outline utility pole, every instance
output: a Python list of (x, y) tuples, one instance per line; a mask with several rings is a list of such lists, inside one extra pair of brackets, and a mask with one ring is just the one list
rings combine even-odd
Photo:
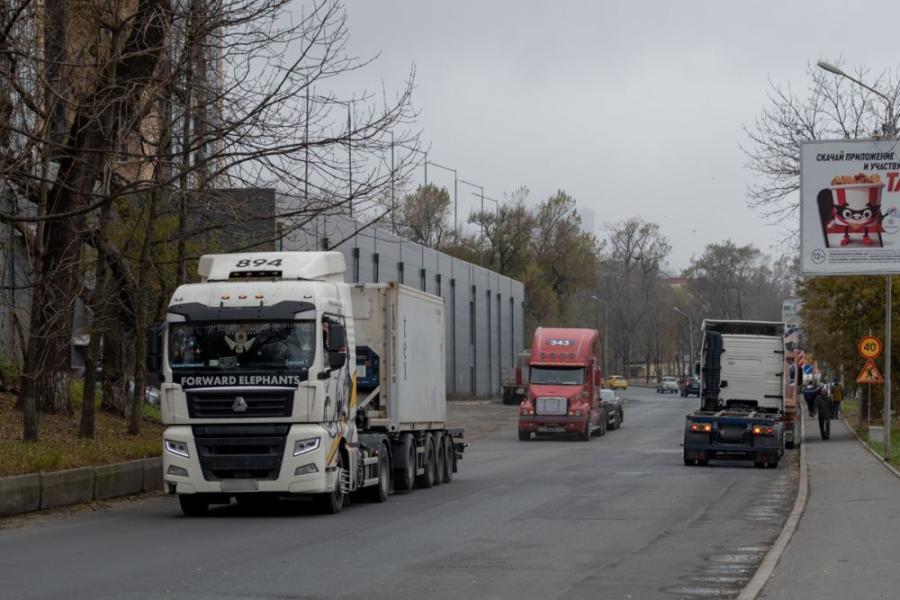
[[(888, 273), (886, 277), (885, 308), (885, 385), (883, 414), (884, 436), (884, 459), (889, 461), (891, 454), (891, 369), (891, 334), (892, 312), (892, 274)], [(880, 136), (876, 133), (876, 137), (887, 139), (896, 139), (897, 131), (892, 99), (883, 93), (848, 74), (838, 67), (821, 60), (817, 62), (817, 66), (827, 71), (850, 80), (886, 101), (886, 119)]]

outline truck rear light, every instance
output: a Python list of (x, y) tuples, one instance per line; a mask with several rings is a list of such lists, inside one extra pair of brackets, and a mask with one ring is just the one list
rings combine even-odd
[(755, 435), (762, 435), (769, 436), (774, 435), (774, 430), (772, 427), (768, 426), (754, 425), (751, 432)]
[(711, 423), (692, 422), (690, 425), (690, 432), (700, 432), (707, 433), (711, 432), (712, 428)]

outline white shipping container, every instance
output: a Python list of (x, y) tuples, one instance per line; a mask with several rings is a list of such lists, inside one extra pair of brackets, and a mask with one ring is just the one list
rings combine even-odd
[(446, 419), (444, 306), (442, 298), (396, 283), (354, 285), (351, 289), (357, 346), (369, 346), (379, 357), (379, 389), (381, 410), (369, 412), (372, 427), (385, 427), (393, 431), (444, 428)]

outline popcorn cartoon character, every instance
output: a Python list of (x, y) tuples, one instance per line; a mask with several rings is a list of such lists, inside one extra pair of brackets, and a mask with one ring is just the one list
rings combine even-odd
[[(882, 223), (884, 217), (894, 213), (893, 209), (883, 215), (881, 211), (881, 201), (884, 185), (879, 175), (859, 173), (852, 176), (839, 176), (832, 179), (831, 184), (827, 190), (822, 190), (820, 197), (820, 210), (824, 216), (830, 211), (831, 222), (824, 232), (827, 240), (827, 233), (843, 233), (840, 246), (848, 246), (853, 240), (851, 234), (857, 235), (862, 234), (860, 241), (867, 246), (878, 244), (883, 245), (881, 234), (883, 230)], [(831, 206), (826, 209), (824, 203), (830, 201)], [(870, 236), (877, 236), (877, 240)]]

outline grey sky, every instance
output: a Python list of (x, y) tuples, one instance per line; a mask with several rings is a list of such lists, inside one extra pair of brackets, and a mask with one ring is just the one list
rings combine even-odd
[[(382, 56), (364, 72), (348, 75), (340, 85), (379, 90), (383, 81), (389, 90), (398, 88), (414, 62), (417, 70), (416, 103), (425, 146), (431, 145), (431, 159), (459, 170), (460, 177), (485, 185), (485, 193), (496, 198), (526, 184), (537, 202), (562, 187), (595, 214), (596, 228), (635, 215), (658, 222), (673, 246), (670, 265), (679, 270), (709, 242), (731, 239), (740, 244), (751, 242), (768, 251), (783, 234), (746, 207), (745, 190), (750, 179), (740, 147), (743, 123), (750, 125), (766, 100), (767, 80), (804, 87), (806, 62), (843, 56), (850, 65), (867, 65), (877, 72), (900, 63), (894, 28), (900, 20), (900, 4), (887, 2), (746, 2), (583, 1), (531, 2), (519, 0), (346, 0), (350, 32), (350, 51), (364, 57), (380, 51)], [(460, 219), (477, 203), (460, 188)], [(452, 176), (430, 168), (429, 179), (452, 188)]]

